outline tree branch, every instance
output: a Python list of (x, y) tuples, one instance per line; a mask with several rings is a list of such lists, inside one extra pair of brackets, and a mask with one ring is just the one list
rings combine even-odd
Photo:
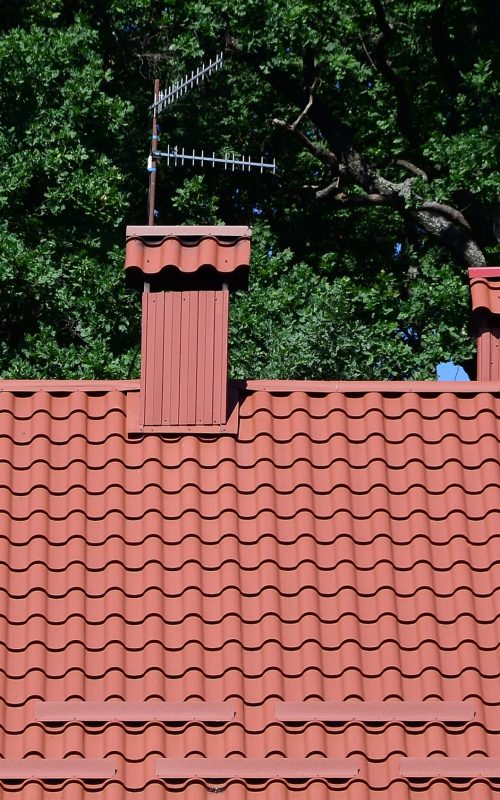
[[(365, 200), (364, 204), (393, 206), (406, 218), (410, 217), (438, 242), (464, 263), (482, 265), (486, 263), (485, 257), (471, 232), (463, 223), (453, 220), (450, 211), (462, 215), (454, 209), (440, 204), (432, 207), (418, 206), (408, 209), (408, 204), (411, 200), (411, 184), (416, 178), (411, 178), (401, 183), (396, 183), (386, 178), (371, 167), (354, 145), (351, 134), (347, 127), (333, 115), (320, 98), (316, 96), (306, 114), (329, 145), (329, 150), (316, 145), (302, 132), (283, 120), (275, 119), (273, 123), (298, 137), (304, 146), (322, 162), (338, 169), (344, 180), (349, 181), (363, 190), (365, 196), (385, 196), (386, 201)], [(243, 53), (237, 42), (231, 40), (231, 48), (240, 58), (248, 63), (287, 101), (301, 108), (308, 104), (310, 91), (301, 90), (298, 84), (288, 72), (275, 68), (263, 74), (262, 65), (267, 60), (264, 53), (253, 55)], [(334, 203), (337, 196), (332, 187), (324, 196), (331, 197)], [(355, 200), (359, 205), (363, 201)]]
[(316, 199), (323, 199), (333, 194), (337, 194), (339, 191), (339, 176), (337, 176), (335, 180), (330, 184), (326, 187), (320, 189), (316, 187), (311, 187), (316, 189), (315, 194)]
[[(342, 192), (338, 192), (331, 198), (335, 203), (345, 207), (368, 206), (392, 206), (401, 204), (401, 199), (396, 196), (392, 196), (375, 193), (376, 194), (350, 195)], [(327, 189), (318, 191), (316, 195), (317, 198), (328, 196), (324, 193), (331, 187), (327, 187)]]
[(282, 128), (295, 135), (313, 155), (326, 164), (333, 167), (338, 168), (338, 160), (334, 152), (317, 145), (304, 133), (297, 127), (298, 124), (309, 109), (312, 103), (312, 98), (310, 102), (292, 125), (278, 118), (271, 119), (274, 126)]
[(441, 213), (431, 209), (422, 208), (409, 212), (412, 217), (419, 224), (443, 246), (454, 254), (464, 263), (468, 266), (472, 264), (479, 266), (486, 266), (486, 259), (481, 249), (470, 233), (462, 227), (453, 223)]
[(303, 52), (302, 63), (303, 64), (302, 71), (302, 88), (306, 90), (313, 85), (316, 79), (316, 65), (313, 51), (308, 47), (306, 47)]
[(306, 116), (312, 105), (314, 100), (314, 92), (317, 86), (321, 84), (320, 78), (315, 78), (310, 88), (309, 100), (304, 108), (295, 121), (291, 126), (291, 130), (294, 131), (298, 126), (301, 122), (304, 117)]
[(393, 161), (394, 165), (395, 164), (403, 167), (415, 175), (422, 178), (427, 181), (428, 177), (426, 172), (411, 162), (405, 159), (398, 158)]
[(378, 71), (377, 67), (370, 54), (367, 48), (363, 38), (361, 34), (358, 34), (361, 43), (366, 56), (374, 72)]
[(424, 210), (429, 210), (442, 215), (458, 225), (463, 226), (466, 230), (471, 231), (471, 228), (468, 222), (462, 213), (458, 210), (448, 205), (432, 201), (425, 201), (421, 207)]
[(382, 4), (381, 0), (372, 0), (372, 5), (374, 9), (377, 22), (379, 28), (382, 34), (385, 38), (387, 40), (392, 36), (393, 32), (393, 27), (388, 21), (385, 10)]

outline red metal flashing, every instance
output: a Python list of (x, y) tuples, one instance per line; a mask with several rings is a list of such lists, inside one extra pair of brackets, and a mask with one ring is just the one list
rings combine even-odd
[(40, 721), (76, 721), (105, 722), (113, 720), (128, 722), (137, 721), (141, 722), (157, 720), (182, 722), (195, 720), (221, 722), (233, 719), (235, 715), (235, 706), (230, 702), (161, 702), (157, 701), (139, 702), (108, 701), (100, 702), (78, 701), (67, 701), (53, 702), (41, 702), (37, 703), (35, 718)]
[(496, 267), (470, 267), (468, 271), (469, 277), (470, 279), (483, 278), (500, 278), (500, 267), (496, 266)]
[(251, 238), (252, 234), (252, 229), (247, 226), (224, 226), (220, 225), (206, 226), (156, 226), (132, 225), (126, 227), (126, 238), (133, 237), (162, 238), (171, 237), (179, 239), (200, 238), (208, 237), (225, 239), (226, 238)]
[(432, 721), (455, 722), (464, 722), (474, 720), (475, 713), (472, 704), (464, 702), (426, 701), (403, 702), (394, 700), (375, 702), (357, 701), (353, 700), (345, 702), (309, 701), (305, 702), (277, 702), (275, 709), (275, 719), (282, 721), (311, 721), (315, 720), (337, 722), (361, 721), (374, 722), (400, 721), (407, 722), (427, 722)]
[(105, 779), (114, 777), (117, 771), (116, 763), (111, 759), (61, 758), (34, 758), (6, 759), (0, 758), (0, 780), (25, 780), (36, 779), (40, 780), (61, 779)]
[(0, 381), (0, 392), (12, 392), (23, 393), (44, 392), (53, 393), (94, 392), (131, 391), (140, 389), (140, 380), (47, 380), (25, 379), (18, 380), (4, 379)]
[(156, 763), (156, 776), (163, 778), (179, 779), (206, 778), (225, 778), (274, 779), (278, 778), (293, 779), (320, 778), (353, 778), (360, 772), (357, 762), (354, 758), (273, 758), (183, 758), (179, 759), (173, 758), (158, 759)]
[(414, 778), (430, 778), (434, 777), (453, 778), (476, 778), (485, 777), (500, 778), (500, 758), (476, 757), (432, 757), (423, 758), (400, 758), (400, 776)]
[(229, 389), (228, 396), (228, 416), (226, 424), (192, 425), (144, 425), (141, 420), (140, 407), (141, 398), (139, 392), (133, 391), (126, 394), (126, 413), (127, 435), (133, 437), (143, 434), (152, 433), (167, 435), (189, 434), (194, 435), (237, 435), (239, 423), (239, 392), (234, 389)]
[(475, 394), (485, 391), (490, 392), (496, 390), (489, 381), (387, 381), (327, 381), (269, 380), (264, 380), (233, 381), (233, 385), (252, 391), (261, 391), (275, 393), (289, 393), (296, 392), (319, 393), (365, 394), (369, 392), (406, 395), (414, 393), (420, 394), (463, 393)]
[[(489, 381), (365, 381), (273, 380), (261, 379), (244, 381), (238, 380), (228, 382), (230, 388), (247, 392), (263, 391), (270, 393), (286, 393), (297, 392), (331, 394), (329, 393), (356, 394), (370, 392), (381, 394), (440, 394), (444, 393), (475, 394), (483, 392), (493, 393), (498, 389)], [(53, 393), (88, 392), (93, 393), (117, 391), (124, 392), (134, 392), (140, 390), (140, 381), (135, 379), (110, 381), (102, 380), (79, 381), (69, 380), (18, 380), (2, 379), (0, 383), (0, 391), (24, 393), (43, 392)]]

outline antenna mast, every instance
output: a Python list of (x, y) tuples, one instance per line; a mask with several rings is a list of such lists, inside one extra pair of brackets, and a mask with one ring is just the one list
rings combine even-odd
[(222, 67), (223, 61), (223, 52), (220, 53), (206, 65), (204, 63), (181, 80), (175, 82), (163, 91), (160, 90), (160, 81), (155, 79), (153, 103), (150, 107), (152, 111), (152, 130), (150, 154), (148, 160), (149, 185), (148, 200), (148, 225), (154, 225), (155, 217), (155, 202), (158, 159), (166, 159), (168, 166), (184, 166), (185, 162), (193, 165), (198, 164), (202, 167), (206, 165), (224, 164), (224, 168), (234, 171), (236, 167), (241, 167), (242, 171), (250, 171), (252, 167), (259, 168), (261, 173), (266, 169), (270, 169), (274, 175), (276, 171), (276, 163), (274, 158), (271, 164), (264, 161), (264, 156), (260, 160), (253, 160), (244, 156), (236, 157), (227, 153), (222, 157), (216, 157), (215, 152), (210, 155), (205, 155), (203, 149), (198, 156), (193, 148), (192, 153), (186, 153), (183, 147), (181, 151), (176, 147), (167, 146), (167, 151), (159, 150), (159, 136), (158, 115), (166, 108), (216, 71)]
[(158, 129), (157, 118), (158, 108), (157, 104), (160, 91), (160, 82), (158, 79), (154, 81), (154, 97), (152, 119), (151, 153), (148, 159), (149, 186), (148, 195), (148, 225), (154, 225), (154, 219), (156, 187), (157, 161), (153, 159), (153, 154), (158, 148)]

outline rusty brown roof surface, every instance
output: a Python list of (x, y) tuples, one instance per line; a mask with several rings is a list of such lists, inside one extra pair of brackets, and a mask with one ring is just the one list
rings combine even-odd
[[(498, 794), (500, 670), (498, 624), (500, 613), (500, 392), (492, 385), (253, 382), (240, 387), (238, 436), (162, 438), (156, 434), (129, 441), (126, 432), (127, 393), (137, 393), (137, 383), (0, 383), (0, 745), (1, 798), (121, 798), (199, 800), (220, 789), (229, 800), (379, 797), (490, 798)], [(265, 758), (274, 760), (266, 778)]]

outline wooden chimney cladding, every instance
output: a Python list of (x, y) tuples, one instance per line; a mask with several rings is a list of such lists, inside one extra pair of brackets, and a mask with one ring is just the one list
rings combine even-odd
[(144, 293), (142, 297), (142, 352), (140, 417), (143, 426), (168, 426), (225, 425), (227, 418), (228, 290), (214, 291), (189, 291)]

